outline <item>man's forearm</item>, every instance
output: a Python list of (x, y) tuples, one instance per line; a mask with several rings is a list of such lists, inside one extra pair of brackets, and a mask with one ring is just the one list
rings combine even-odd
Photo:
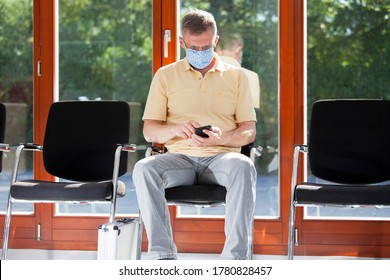
[(256, 134), (255, 122), (248, 122), (246, 123), (241, 125), (236, 129), (230, 132), (226, 132), (221, 135), (221, 144), (224, 146), (236, 147), (240, 147), (251, 143), (254, 142)]
[(154, 143), (161, 143), (161, 144), (165, 143), (171, 139), (175, 137), (175, 135), (173, 131), (173, 125), (169, 125), (162, 123), (164, 122), (159, 122), (155, 121), (151, 122), (146, 121), (144, 125), (143, 133), (145, 138), (147, 142)]

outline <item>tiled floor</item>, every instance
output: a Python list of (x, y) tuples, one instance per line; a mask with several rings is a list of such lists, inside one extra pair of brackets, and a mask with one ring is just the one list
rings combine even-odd
[[(56, 250), (35, 250), (31, 249), (27, 250), (23, 249), (9, 249), (7, 260), (95, 260), (97, 255), (95, 251), (86, 251)], [(177, 257), (181, 260), (219, 260), (219, 254), (186, 254), (182, 253)], [(295, 259), (300, 260), (314, 260), (318, 259), (323, 260), (339, 260), (362, 259), (366, 258), (343, 257), (333, 256), (322, 257), (312, 256), (307, 256), (303, 257), (299, 256), (296, 256)], [(253, 258), (255, 260), (286, 260), (288, 256), (272, 255), (254, 255)], [(147, 254), (143, 252), (142, 260), (147, 260), (148, 258)]]
[[(179, 261), (149, 261), (145, 252), (142, 256), (142, 261), (96, 261), (96, 251), (68, 251), (34, 250), (21, 250), (11, 249), (8, 256), (10, 261), (1, 262), (1, 280), (28, 279), (51, 280), (56, 279), (149, 279), (153, 280), (172, 279), (195, 279), (199, 280), (222, 279), (259, 279), (263, 276), (267, 275), (265, 279), (290, 279), (311, 280), (315, 277), (322, 279), (343, 279), (366, 280), (376, 276), (380, 278), (388, 274), (390, 261), (372, 261), (372, 259), (340, 257), (296, 257), (294, 261), (288, 261), (286, 256), (262, 255), (254, 255), (254, 261), (219, 261), (219, 254), (179, 254)], [(239, 274), (245, 271), (251, 274)]]

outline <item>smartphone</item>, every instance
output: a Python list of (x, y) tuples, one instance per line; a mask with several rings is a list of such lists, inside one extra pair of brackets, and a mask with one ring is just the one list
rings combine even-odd
[(209, 130), (211, 130), (212, 126), (211, 125), (207, 125), (205, 126), (199, 127), (195, 129), (195, 134), (204, 138), (208, 138), (209, 136), (203, 132), (204, 129)]

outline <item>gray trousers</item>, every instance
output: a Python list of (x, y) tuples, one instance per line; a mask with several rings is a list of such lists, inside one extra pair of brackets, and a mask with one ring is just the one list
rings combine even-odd
[(167, 203), (164, 196), (164, 189), (180, 185), (190, 185), (195, 183), (204, 184), (217, 184), (225, 186), (227, 191), (225, 214), (225, 232), (226, 238), (223, 251), (220, 259), (247, 259), (251, 256), (254, 207), (255, 202), (256, 170), (252, 162), (247, 156), (237, 153), (226, 153), (211, 157), (189, 157), (184, 155), (167, 153), (160, 155), (147, 157), (137, 162), (133, 171), (133, 180), (136, 190), (139, 207), (149, 241), (149, 259), (177, 258), (177, 250), (173, 240)]

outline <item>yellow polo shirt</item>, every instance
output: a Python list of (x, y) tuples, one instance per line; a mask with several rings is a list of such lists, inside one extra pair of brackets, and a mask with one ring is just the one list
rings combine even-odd
[[(203, 125), (212, 125), (220, 128), (222, 132), (228, 132), (236, 129), (238, 123), (248, 121), (256, 121), (255, 111), (247, 77), (242, 69), (221, 61), (216, 53), (217, 60), (213, 68), (203, 77), (201, 73), (193, 69), (185, 58), (177, 62), (164, 66), (157, 71), (152, 81), (144, 112), (143, 119), (160, 120), (170, 124), (179, 124), (189, 120), (194, 120)], [(208, 147), (198, 147), (192, 143), (191, 139), (186, 140), (176, 137), (164, 144), (169, 152), (201, 157), (210, 156), (225, 152), (239, 152), (240, 148), (222, 146)]]

